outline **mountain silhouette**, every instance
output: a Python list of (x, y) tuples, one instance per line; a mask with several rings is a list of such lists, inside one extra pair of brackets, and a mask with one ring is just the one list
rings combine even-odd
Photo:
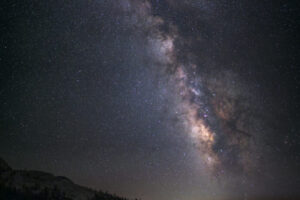
[(60, 176), (55, 176), (52, 174), (40, 171), (26, 170), (15, 170), (10, 167), (1, 157), (0, 159), (0, 199), (11, 200), (129, 200), (121, 197), (100, 191), (96, 191), (73, 183), (70, 179)]

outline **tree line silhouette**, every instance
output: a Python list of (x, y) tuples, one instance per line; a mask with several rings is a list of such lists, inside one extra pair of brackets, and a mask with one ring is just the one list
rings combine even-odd
[[(37, 184), (31, 187), (25, 186), (24, 184), (22, 188), (8, 187), (3, 184), (0, 184), (0, 199), (15, 200), (73, 200), (73, 198), (67, 197), (65, 193), (60, 190), (56, 185), (52, 188), (47, 188), (49, 187), (42, 188)], [(129, 200), (129, 199), (110, 194), (106, 192), (98, 191), (99, 192), (95, 192), (94, 196), (86, 200)]]

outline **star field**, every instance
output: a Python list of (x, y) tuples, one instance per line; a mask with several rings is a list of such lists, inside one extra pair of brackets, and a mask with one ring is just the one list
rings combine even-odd
[(228, 1), (188, 0), (184, 1), (166, 0), (99, 0), (81, 1), (69, 1), (29, 2), (9, 1), (1, 3), (0, 80), (0, 155), (15, 168), (41, 170), (69, 177), (78, 184), (107, 191), (131, 198), (166, 200), (226, 199), (289, 198), (299, 197), (299, 143), (299, 97), (300, 81), (299, 64), (298, 1)]

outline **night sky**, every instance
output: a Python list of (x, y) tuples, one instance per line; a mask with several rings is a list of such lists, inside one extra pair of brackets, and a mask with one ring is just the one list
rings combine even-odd
[(0, 156), (14, 168), (41, 170), (68, 177), (76, 183), (96, 189), (104, 190), (131, 198), (136, 197), (145, 200), (255, 199), (262, 197), (300, 197), (300, 100), (299, 1), (269, 0), (133, 0), (16, 1), (0, 2)]

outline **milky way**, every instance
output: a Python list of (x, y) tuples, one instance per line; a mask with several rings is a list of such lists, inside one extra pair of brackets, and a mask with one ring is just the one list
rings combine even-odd
[[(248, 119), (254, 117), (249, 113), (253, 112), (253, 107), (249, 106), (244, 94), (239, 94), (240, 90), (234, 83), (236, 81), (230, 72), (215, 72), (213, 75), (203, 74), (199, 70), (202, 66), (198, 66), (193, 60), (187, 58), (184, 62), (179, 60), (177, 55), (181, 53), (178, 43), (184, 45), (188, 42), (187, 39), (178, 34), (177, 27), (171, 23), (158, 16), (152, 16), (150, 3), (146, 1), (121, 1), (120, 3), (125, 12), (130, 13), (127, 23), (138, 28), (147, 35), (150, 58), (154, 60), (152, 69), (160, 71), (160, 76), (167, 76), (174, 88), (176, 105), (173, 109), (180, 119), (177, 123), (181, 123), (184, 127), (187, 136), (191, 139), (194, 146), (197, 150), (200, 158), (211, 174), (218, 177), (227, 172), (231, 173), (244, 174), (250, 172), (255, 166), (259, 157), (259, 153), (253, 148), (260, 149), (260, 147), (254, 147), (260, 143), (254, 143), (254, 139), (255, 135), (249, 130), (252, 122)], [(211, 66), (204, 66), (207, 70)], [(225, 84), (230, 81), (232, 84)], [(165, 30), (161, 27), (167, 27)]]
[(7, 1), (0, 9), (4, 19), (1, 27), (0, 80), (0, 156), (14, 168), (22, 168), (46, 171), (56, 175), (69, 177), (76, 183), (127, 197), (145, 200), (252, 199), (271, 199), (275, 197), (299, 196), (299, 99), (299, 48), (296, 42), (299, 38), (297, 1), (165, 0), (99, 0), (79, 1)]

